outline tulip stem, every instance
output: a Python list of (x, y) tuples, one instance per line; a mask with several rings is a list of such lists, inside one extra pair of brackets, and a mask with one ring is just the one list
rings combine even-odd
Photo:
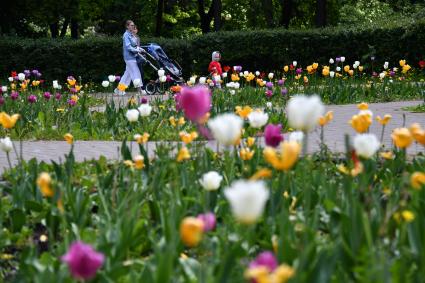
[(10, 159), (9, 152), (6, 152), (8, 163), (10, 169), (12, 169), (12, 165)]
[(385, 125), (383, 125), (382, 128), (380, 140), (381, 144), (383, 143), (384, 132), (385, 130)]
[(307, 156), (308, 140), (308, 132), (305, 131), (304, 133), (303, 148), (303, 156), (305, 157)]

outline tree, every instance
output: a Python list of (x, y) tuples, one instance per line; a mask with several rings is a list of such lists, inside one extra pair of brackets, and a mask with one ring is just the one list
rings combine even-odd
[(263, 9), (266, 21), (267, 27), (271, 28), (274, 27), (273, 11), (274, 9), (272, 0), (262, 0)]
[(155, 35), (157, 36), (161, 36), (161, 32), (163, 23), (164, 2), (164, 0), (158, 0), (156, 18), (156, 22)]
[(222, 22), (221, 19), (221, 13), (222, 5), (221, 0), (212, 0), (211, 5), (208, 12), (206, 14), (205, 9), (205, 1), (203, 0), (198, 0), (198, 13), (200, 17), (200, 21), (202, 33), (207, 33), (211, 31), (211, 21), (214, 17), (214, 29), (215, 31), (219, 31), (221, 27)]
[(316, 5), (316, 27), (324, 27), (326, 24), (326, 0), (317, 0)]
[(281, 0), (282, 11), (280, 23), (282, 23), (280, 24), (286, 28), (290, 27), (289, 26), (289, 24), (293, 14), (293, 4), (292, 0)]

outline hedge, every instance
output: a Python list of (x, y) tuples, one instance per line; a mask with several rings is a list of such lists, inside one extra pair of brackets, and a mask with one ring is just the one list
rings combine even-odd
[[(185, 78), (194, 73), (205, 74), (213, 50), (218, 50), (222, 51), (222, 63), (228, 65), (242, 65), (244, 69), (269, 71), (281, 69), (285, 65), (295, 60), (304, 66), (313, 62), (327, 63), (330, 57), (345, 56), (348, 63), (358, 59), (362, 62), (370, 61), (369, 57), (374, 55), (378, 64), (388, 61), (394, 65), (401, 57), (415, 66), (419, 60), (424, 58), (425, 52), (425, 19), (408, 26), (383, 27), (378, 29), (355, 29), (333, 28), (302, 30), (288, 30), (282, 29), (247, 31), (220, 32), (194, 37), (188, 40), (180, 39), (150, 38), (142, 38), (142, 42), (155, 42), (161, 45), (169, 56), (177, 61), (183, 66)], [(25, 69), (39, 69), (46, 79), (62, 79), (69, 75), (81, 76), (85, 80), (99, 81), (109, 74), (121, 74), (124, 69), (121, 47), (121, 37), (96, 37), (78, 40), (66, 39), (27, 39), (4, 37), (0, 39), (0, 73), (2, 80), (13, 70), (21, 71)]]

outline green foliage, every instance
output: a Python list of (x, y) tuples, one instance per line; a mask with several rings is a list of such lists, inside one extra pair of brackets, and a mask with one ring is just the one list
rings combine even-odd
[[(409, 25), (398, 25), (389, 27), (369, 28), (333, 28), (306, 30), (288, 30), (280, 29), (249, 31), (240, 31), (211, 33), (204, 36), (196, 36), (188, 40), (156, 38), (142, 38), (142, 43), (155, 42), (161, 45), (169, 56), (181, 64), (185, 77), (195, 73), (201, 74), (206, 73), (212, 51), (219, 49), (222, 53), (222, 65), (242, 65), (244, 69), (268, 71), (278, 70), (295, 60), (304, 67), (314, 61), (325, 65), (331, 57), (345, 56), (348, 62), (359, 60), (365, 64), (370, 63), (369, 56), (375, 56), (378, 63), (386, 61), (394, 63), (403, 58), (408, 60), (414, 68), (417, 63), (425, 55), (425, 36), (422, 32), (425, 28), (425, 21), (421, 20)], [(44, 71), (46, 79), (56, 79), (73, 74), (81, 75), (85, 81), (90, 80), (99, 81), (109, 74), (121, 74), (124, 69), (124, 63), (122, 59), (121, 38), (117, 37), (97, 37), (75, 41), (66, 39), (60, 40), (29, 40), (5, 37), (0, 39), (0, 73), (2, 77), (8, 76), (10, 71), (36, 68)]]

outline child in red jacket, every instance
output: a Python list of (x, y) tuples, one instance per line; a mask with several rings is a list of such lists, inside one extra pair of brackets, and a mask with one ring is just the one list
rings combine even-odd
[(211, 75), (222, 75), (222, 70), (220, 62), (219, 62), (221, 58), (221, 54), (217, 51), (214, 51), (212, 54), (212, 60), (209, 65), (208, 70)]

